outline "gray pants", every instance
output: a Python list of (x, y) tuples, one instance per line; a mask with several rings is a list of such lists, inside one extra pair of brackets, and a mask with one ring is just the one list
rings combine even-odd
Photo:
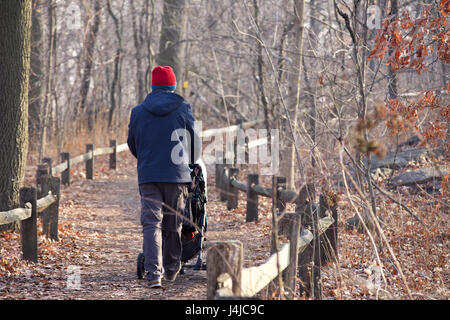
[(147, 272), (147, 280), (155, 280), (161, 278), (164, 273), (168, 274), (172, 274), (178, 271), (181, 265), (181, 260), (182, 246), (181, 239), (182, 219), (181, 217), (185, 207), (187, 195), (187, 187), (185, 183), (168, 183), (158, 182), (156, 183), (147, 183), (139, 185), (139, 189), (141, 197), (141, 222), (143, 229), (143, 249), (145, 260), (144, 267)]

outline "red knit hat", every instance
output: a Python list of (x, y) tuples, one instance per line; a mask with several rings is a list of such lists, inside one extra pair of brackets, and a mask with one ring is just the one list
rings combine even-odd
[(169, 66), (158, 66), (153, 69), (152, 74), (152, 87), (156, 88), (163, 87), (168, 87), (173, 90), (175, 90), (176, 86), (176, 77), (174, 73), (172, 68)]

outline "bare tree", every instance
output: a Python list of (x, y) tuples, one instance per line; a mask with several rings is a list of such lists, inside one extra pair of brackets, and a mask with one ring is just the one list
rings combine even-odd
[[(91, 84), (91, 79), (94, 62), (94, 51), (96, 43), (101, 20), (100, 17), (100, 13), (102, 8), (100, 4), (100, 0), (96, 0), (94, 3), (94, 11), (91, 17), (92, 21), (88, 30), (86, 40), (84, 44), (84, 54), (85, 52), (84, 61), (84, 65), (82, 71), (81, 87), (80, 89), (78, 106), (77, 107), (76, 112), (85, 111), (89, 89)], [(92, 110), (88, 110), (89, 118), (89, 127), (92, 131), (93, 127), (93, 121), (94, 113)]]
[(49, 27), (48, 38), (47, 68), (46, 72), (47, 76), (46, 80), (45, 95), (43, 105), (41, 112), (40, 117), (42, 124), (40, 128), (40, 137), (39, 160), (41, 160), (44, 156), (47, 139), (47, 135), (50, 119), (52, 100), (53, 81), (54, 69), (54, 59), (55, 47), (56, 35), (55, 37), (56, 29), (56, 16), (54, 4), (52, 0), (48, 0), (47, 4), (48, 12), (47, 16), (48, 20), (48, 29)]
[(114, 64), (113, 79), (111, 84), (110, 95), (111, 106), (110, 107), (108, 117), (108, 127), (111, 127), (113, 122), (114, 113), (116, 110), (118, 105), (120, 106), (120, 101), (121, 91), (120, 82), (122, 59), (123, 48), (122, 41), (122, 34), (119, 19), (113, 11), (110, 0), (107, 0), (107, 6), (108, 12), (113, 20), (115, 28), (115, 32), (117, 39), (118, 43), (114, 60)]
[[(297, 132), (300, 105), (301, 99), (303, 71), (302, 73), (303, 45), (304, 23), (304, 14), (305, 0), (294, 0), (295, 23), (296, 43), (296, 62), (294, 66), (296, 77), (294, 77), (296, 85), (294, 88), (296, 94), (290, 96), (295, 97), (293, 120), (293, 130)], [(287, 189), (295, 189), (295, 177), (296, 159), (295, 148), (291, 145), (288, 149), (288, 171), (286, 175), (287, 179)]]
[(43, 101), (43, 77), (44, 79), (43, 70), (43, 41), (42, 6), (39, 0), (33, 0), (32, 7), (32, 15), (31, 50), (30, 73), (29, 98), (29, 117), (28, 121), (29, 127), (29, 133), (30, 147), (32, 147), (38, 140), (41, 128), (41, 108)]

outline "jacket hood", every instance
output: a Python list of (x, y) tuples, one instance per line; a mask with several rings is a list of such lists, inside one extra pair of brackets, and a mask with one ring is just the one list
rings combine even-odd
[(157, 116), (164, 116), (169, 114), (179, 108), (183, 104), (184, 100), (181, 96), (175, 93), (165, 90), (155, 90), (147, 96), (145, 100), (142, 104), (145, 109), (151, 113)]

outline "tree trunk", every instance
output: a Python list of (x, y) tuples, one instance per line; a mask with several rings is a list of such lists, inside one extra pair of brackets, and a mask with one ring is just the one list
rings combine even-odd
[[(396, 74), (393, 70), (391, 65), (389, 65), (388, 82), (389, 80), (388, 87), (388, 93), (389, 99), (396, 99), (398, 96), (398, 91)], [(396, 16), (393, 18), (394, 20), (398, 13), (398, 5), (397, 0), (392, 0), (391, 2), (391, 6), (390, 15), (392, 16)], [(390, 48), (389, 49), (389, 55), (392, 55), (394, 49)]]
[(155, 64), (155, 53), (152, 47), (154, 40), (154, 32), (155, 22), (154, 24), (155, 18), (155, 5), (154, 0), (146, 1), (146, 9), (147, 13), (146, 28), (145, 27), (146, 35), (146, 42), (147, 54), (146, 52), (148, 63), (145, 79), (146, 79), (146, 90), (148, 93), (151, 89), (151, 74), (152, 68)]
[(30, 62), (31, 40), (31, 26), (32, 0), (19, 1), (15, 0), (1, 0), (0, 5), (0, 68), (1, 72), (0, 81), (0, 127), (2, 131), (0, 138), (1, 151), (0, 158), (0, 211), (5, 211), (19, 206), (19, 190), (22, 185), (25, 171), (28, 143), (28, 93)]
[(145, 77), (143, 61), (143, 56), (142, 51), (144, 43), (143, 17), (143, 15), (148, 13), (143, 10), (136, 10), (134, 5), (134, 1), (131, 1), (130, 3), (132, 11), (132, 24), (133, 36), (135, 51), (136, 68), (137, 96), (137, 102), (140, 103), (145, 99)]
[[(296, 26), (297, 52), (297, 58), (296, 62), (295, 69), (297, 73), (296, 81), (296, 88), (295, 103), (293, 121), (293, 126), (294, 134), (296, 134), (298, 123), (298, 116), (300, 101), (302, 78), (302, 67), (303, 45), (304, 16), (304, 10), (305, 0), (295, 0), (294, 2), (295, 22)], [(285, 175), (287, 178), (287, 190), (295, 190), (295, 178), (296, 158), (296, 154), (295, 147), (291, 144), (288, 149), (288, 164), (287, 171)]]
[(178, 85), (177, 87), (177, 91), (181, 92), (184, 72), (183, 71), (183, 62), (184, 46), (182, 37), (184, 33), (186, 14), (185, 8), (186, 4), (186, 0), (164, 0), (164, 11), (162, 21), (162, 25), (160, 41), (159, 55), (157, 61), (158, 65), (170, 66), (172, 67), (177, 78)]
[(107, 8), (110, 15), (114, 22), (116, 35), (118, 43), (118, 46), (116, 50), (116, 55), (114, 58), (114, 74), (113, 79), (111, 85), (111, 89), (110, 94), (111, 104), (108, 115), (108, 128), (111, 128), (113, 122), (114, 112), (117, 110), (116, 92), (117, 89), (117, 95), (121, 96), (119, 81), (120, 83), (120, 68), (122, 59), (121, 54), (122, 56), (122, 35), (119, 20), (112, 10), (111, 5), (111, 0), (107, 0)]
[(93, 57), (96, 41), (100, 25), (100, 13), (101, 9), (100, 1), (96, 0), (94, 6), (93, 21), (91, 26), (87, 34), (87, 38), (84, 49), (85, 51), (85, 64), (83, 70), (79, 99), (78, 107), (75, 112), (81, 111), (80, 112), (86, 111), (85, 110), (87, 98), (91, 82), (91, 77), (94, 59)]
[(32, 9), (33, 7), (32, 16), (31, 47), (30, 73), (29, 94), (29, 109), (28, 126), (30, 147), (33, 147), (33, 144), (39, 141), (38, 139), (41, 126), (40, 115), (43, 98), (42, 82), (43, 80), (42, 57), (42, 37), (43, 33), (42, 26), (42, 18), (41, 9), (39, 4), (39, 0), (33, 0)]
[[(270, 129), (271, 129), (270, 114), (271, 112), (269, 102), (266, 91), (266, 84), (264, 70), (264, 62), (263, 57), (264, 49), (261, 42), (258, 40), (257, 61), (258, 87), (259, 87), (260, 98), (263, 109), (264, 115), (264, 124), (268, 133), (267, 137), (268, 141), (268, 151), (271, 152), (271, 147), (270, 140), (271, 142)], [(257, 28), (260, 29), (260, 22), (259, 7), (258, 0), (253, 0), (254, 10), (254, 17), (255, 23)]]
[(56, 26), (55, 22), (55, 18), (56, 18), (54, 5), (52, 0), (48, 0), (48, 26), (49, 30), (48, 39), (48, 47), (47, 76), (46, 91), (44, 103), (41, 112), (40, 142), (39, 155), (39, 163), (44, 156), (45, 150), (46, 140), (49, 122), (49, 113), (51, 112), (52, 82), (54, 67), (54, 50)]
[[(317, 116), (317, 107), (316, 102), (317, 90), (320, 89), (317, 85), (319, 79), (315, 79), (308, 78), (308, 71), (305, 56), (302, 56), (302, 65), (305, 77), (305, 85), (307, 92), (309, 92), (306, 104), (308, 104), (309, 114), (309, 133), (311, 140), (311, 165), (313, 169), (313, 177), (315, 173), (316, 161), (316, 148), (317, 126), (316, 122)], [(308, 38), (306, 45), (310, 48), (306, 50), (307, 54), (315, 52), (318, 47), (318, 36), (320, 33), (320, 26), (316, 19), (310, 17), (310, 28), (308, 32)], [(310, 0), (310, 12), (320, 12), (321, 8), (321, 3), (316, 0)], [(306, 49), (304, 47), (302, 51)]]

